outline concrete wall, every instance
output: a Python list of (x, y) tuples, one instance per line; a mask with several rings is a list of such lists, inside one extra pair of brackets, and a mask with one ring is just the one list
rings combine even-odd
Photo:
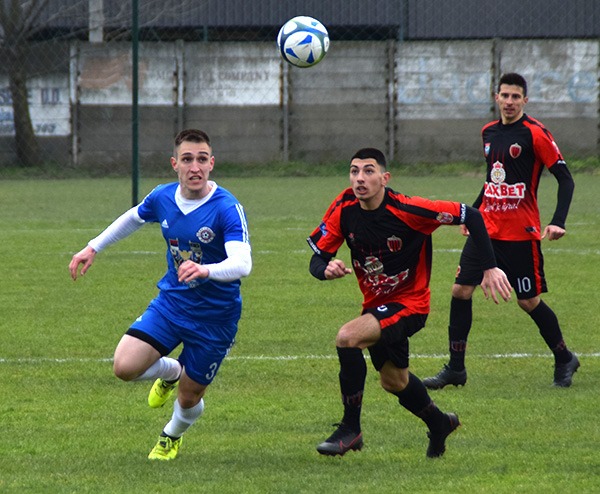
[[(232, 42), (228, 43), (142, 43), (139, 57), (140, 151), (144, 174), (158, 167), (166, 167), (173, 135), (183, 127), (201, 127), (211, 135), (218, 160), (245, 163), (299, 160), (316, 162), (346, 160), (359, 146), (377, 146), (387, 151), (389, 158), (408, 163), (480, 160), (482, 154), (479, 132), (483, 124), (494, 118), (493, 90), (500, 72), (519, 71), (528, 79), (531, 93), (527, 112), (546, 123), (566, 156), (597, 156), (599, 143), (599, 42), (591, 40), (475, 40), (466, 41), (334, 41), (325, 60), (311, 69), (298, 69), (281, 62), (273, 43)], [(95, 170), (100, 174), (129, 171), (131, 156), (131, 44), (114, 42), (109, 44), (72, 43), (68, 61), (53, 73), (37, 76), (31, 83), (32, 118), (45, 150), (45, 159), (69, 160), (71, 166)], [(0, 98), (0, 144), (0, 160), (5, 163), (14, 160), (10, 123), (12, 117), (10, 101)], [(7, 86), (7, 78), (0, 73), (0, 88)]]

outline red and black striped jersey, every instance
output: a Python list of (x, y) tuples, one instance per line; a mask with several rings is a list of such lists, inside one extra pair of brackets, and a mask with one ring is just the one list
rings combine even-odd
[(412, 313), (429, 313), (430, 293), (429, 287), (432, 259), (432, 249), (431, 234), (442, 224), (458, 225), (465, 222), (466, 205), (457, 202), (437, 201), (403, 195), (387, 187), (383, 203), (376, 211), (363, 210), (352, 190), (348, 188), (338, 195), (328, 209), (321, 224), (310, 235), (308, 242), (314, 252), (325, 257), (334, 257), (345, 240), (350, 250), (353, 269), (363, 295), (363, 308), (371, 308), (394, 302), (403, 304)]
[(483, 149), (487, 165), (487, 176), (481, 196), (475, 206), (481, 211), (489, 234), (492, 239), (513, 241), (530, 240), (539, 240), (541, 227), (537, 196), (539, 181), (544, 167), (550, 168), (558, 163), (565, 164), (562, 156), (550, 132), (537, 120), (525, 114), (522, 118), (513, 124), (505, 125), (499, 120), (489, 123), (482, 128)]

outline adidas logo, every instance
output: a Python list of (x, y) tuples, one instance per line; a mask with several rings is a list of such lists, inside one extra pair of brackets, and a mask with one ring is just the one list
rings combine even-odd
[(168, 223), (166, 219), (164, 219), (161, 224), (161, 227), (164, 228), (169, 228), (169, 227)]

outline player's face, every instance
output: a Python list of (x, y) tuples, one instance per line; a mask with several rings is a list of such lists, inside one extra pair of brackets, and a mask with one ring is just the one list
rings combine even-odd
[(382, 167), (373, 159), (369, 158), (363, 160), (357, 158), (351, 161), (350, 170), (350, 180), (353, 191), (355, 195), (359, 200), (363, 209), (376, 209), (382, 202), (385, 192), (385, 188), (390, 176), (389, 172), (383, 171)]
[(516, 85), (501, 84), (500, 89), (495, 98), (504, 124), (514, 123), (522, 117), (526, 103), (528, 102), (528, 98), (523, 95), (523, 88)]
[(209, 176), (214, 166), (214, 157), (210, 146), (206, 143), (197, 143), (184, 141), (179, 146), (176, 157), (171, 157), (171, 162), (173, 169), (177, 172), (182, 194), (185, 198), (192, 199), (196, 199), (204, 197), (210, 190), (208, 182)]

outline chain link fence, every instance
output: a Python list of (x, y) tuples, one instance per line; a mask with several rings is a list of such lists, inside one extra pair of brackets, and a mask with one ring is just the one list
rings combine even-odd
[[(183, 0), (0, 0), (0, 174), (7, 176), (17, 170), (35, 170), (56, 175), (82, 173), (93, 176), (128, 175), (137, 156), (143, 176), (164, 174), (173, 136), (184, 127), (199, 127), (210, 134), (219, 161), (245, 166), (297, 162), (315, 163), (345, 161), (358, 146), (375, 146), (384, 149), (393, 161), (413, 166), (449, 162), (478, 162), (481, 158), (479, 132), (483, 124), (496, 117), (493, 97), (495, 85), (501, 72), (520, 71), (530, 82), (530, 102), (526, 110), (549, 126), (566, 156), (597, 164), (600, 146), (599, 80), (600, 70), (600, 3), (593, 0), (506, 0), (500, 4), (491, 0), (358, 0), (306, 1)], [(329, 28), (331, 47), (326, 59), (314, 67), (302, 70), (288, 65), (279, 58), (274, 42), (281, 24), (295, 15), (309, 15), (319, 19)], [(134, 94), (138, 103), (136, 128), (132, 122)], [(133, 77), (134, 52), (138, 54), (137, 78)]]

